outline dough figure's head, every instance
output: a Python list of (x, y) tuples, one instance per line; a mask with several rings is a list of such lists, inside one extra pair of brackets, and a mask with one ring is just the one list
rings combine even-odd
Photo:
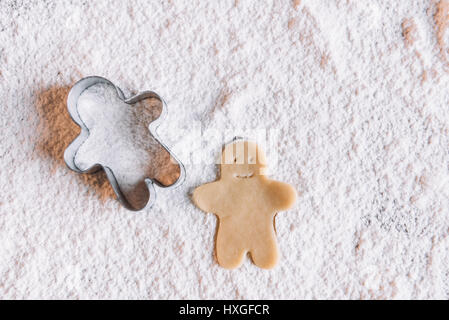
[(236, 141), (225, 146), (222, 152), (221, 163), (221, 178), (249, 179), (258, 176), (266, 174), (266, 158), (264, 152), (258, 147), (256, 143), (248, 141)]

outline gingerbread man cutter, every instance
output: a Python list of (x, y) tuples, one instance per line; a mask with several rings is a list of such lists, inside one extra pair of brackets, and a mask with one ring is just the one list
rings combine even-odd
[(81, 129), (80, 133), (66, 149), (64, 155), (64, 159), (68, 167), (72, 170), (79, 173), (93, 173), (99, 170), (103, 169), (118, 199), (127, 209), (135, 211), (150, 207), (154, 204), (156, 196), (154, 184), (162, 188), (176, 187), (183, 182), (185, 175), (185, 170), (183, 165), (169, 149), (159, 140), (156, 130), (166, 114), (166, 104), (159, 95), (151, 91), (142, 92), (127, 99), (121, 89), (105, 78), (93, 76), (84, 78), (77, 82), (70, 91), (67, 100), (68, 111), (72, 119)]

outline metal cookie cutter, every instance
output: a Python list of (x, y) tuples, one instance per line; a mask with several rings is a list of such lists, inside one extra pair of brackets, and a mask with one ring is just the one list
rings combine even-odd
[[(64, 154), (64, 158), (65, 162), (70, 169), (78, 173), (93, 173), (101, 169), (104, 170), (111, 185), (119, 201), (129, 210), (136, 211), (151, 207), (155, 203), (156, 195), (154, 184), (162, 188), (169, 188), (177, 186), (182, 183), (185, 177), (185, 170), (183, 165), (169, 149), (164, 145), (156, 134), (156, 130), (166, 114), (166, 104), (162, 98), (154, 92), (150, 91), (145, 91), (126, 99), (121, 89), (108, 80), (104, 78), (96, 76), (91, 76), (82, 79), (73, 86), (68, 95), (67, 102), (68, 111), (73, 121), (81, 128), (81, 132), (67, 148)], [(101, 163), (97, 163), (87, 168), (80, 169), (77, 165), (75, 159), (79, 150), (89, 137), (90, 129), (83, 120), (78, 109), (78, 100), (85, 90), (93, 86), (98, 84), (110, 86), (114, 88), (119, 99), (130, 106), (146, 99), (157, 99), (162, 105), (162, 109), (159, 116), (147, 125), (149, 132), (158, 144), (168, 152), (172, 160), (176, 162), (179, 167), (179, 175), (174, 182), (167, 185), (155, 179), (146, 176), (142, 177), (148, 192), (142, 202), (138, 206), (127, 197), (114, 173), (112, 168)]]

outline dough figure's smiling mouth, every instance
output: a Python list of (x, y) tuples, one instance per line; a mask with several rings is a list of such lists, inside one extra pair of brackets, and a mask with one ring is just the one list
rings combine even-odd
[(252, 172), (245, 174), (234, 174), (234, 177), (241, 179), (245, 179), (250, 178), (254, 176), (254, 173)]

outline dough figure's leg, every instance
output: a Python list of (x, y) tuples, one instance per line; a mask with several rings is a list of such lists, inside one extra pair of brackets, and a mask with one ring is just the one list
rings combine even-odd
[(276, 239), (270, 234), (265, 237), (266, 238), (261, 239), (256, 243), (255, 243), (253, 247), (250, 251), (251, 257), (253, 261), (258, 267), (267, 269), (271, 269), (277, 264), (279, 255), (278, 250)]
[(219, 228), (217, 236), (216, 251), (218, 263), (223, 267), (229, 269), (237, 268), (242, 264), (244, 257), (247, 251), (242, 246), (242, 244), (237, 237), (230, 237), (228, 233), (220, 232), (220, 228)]

